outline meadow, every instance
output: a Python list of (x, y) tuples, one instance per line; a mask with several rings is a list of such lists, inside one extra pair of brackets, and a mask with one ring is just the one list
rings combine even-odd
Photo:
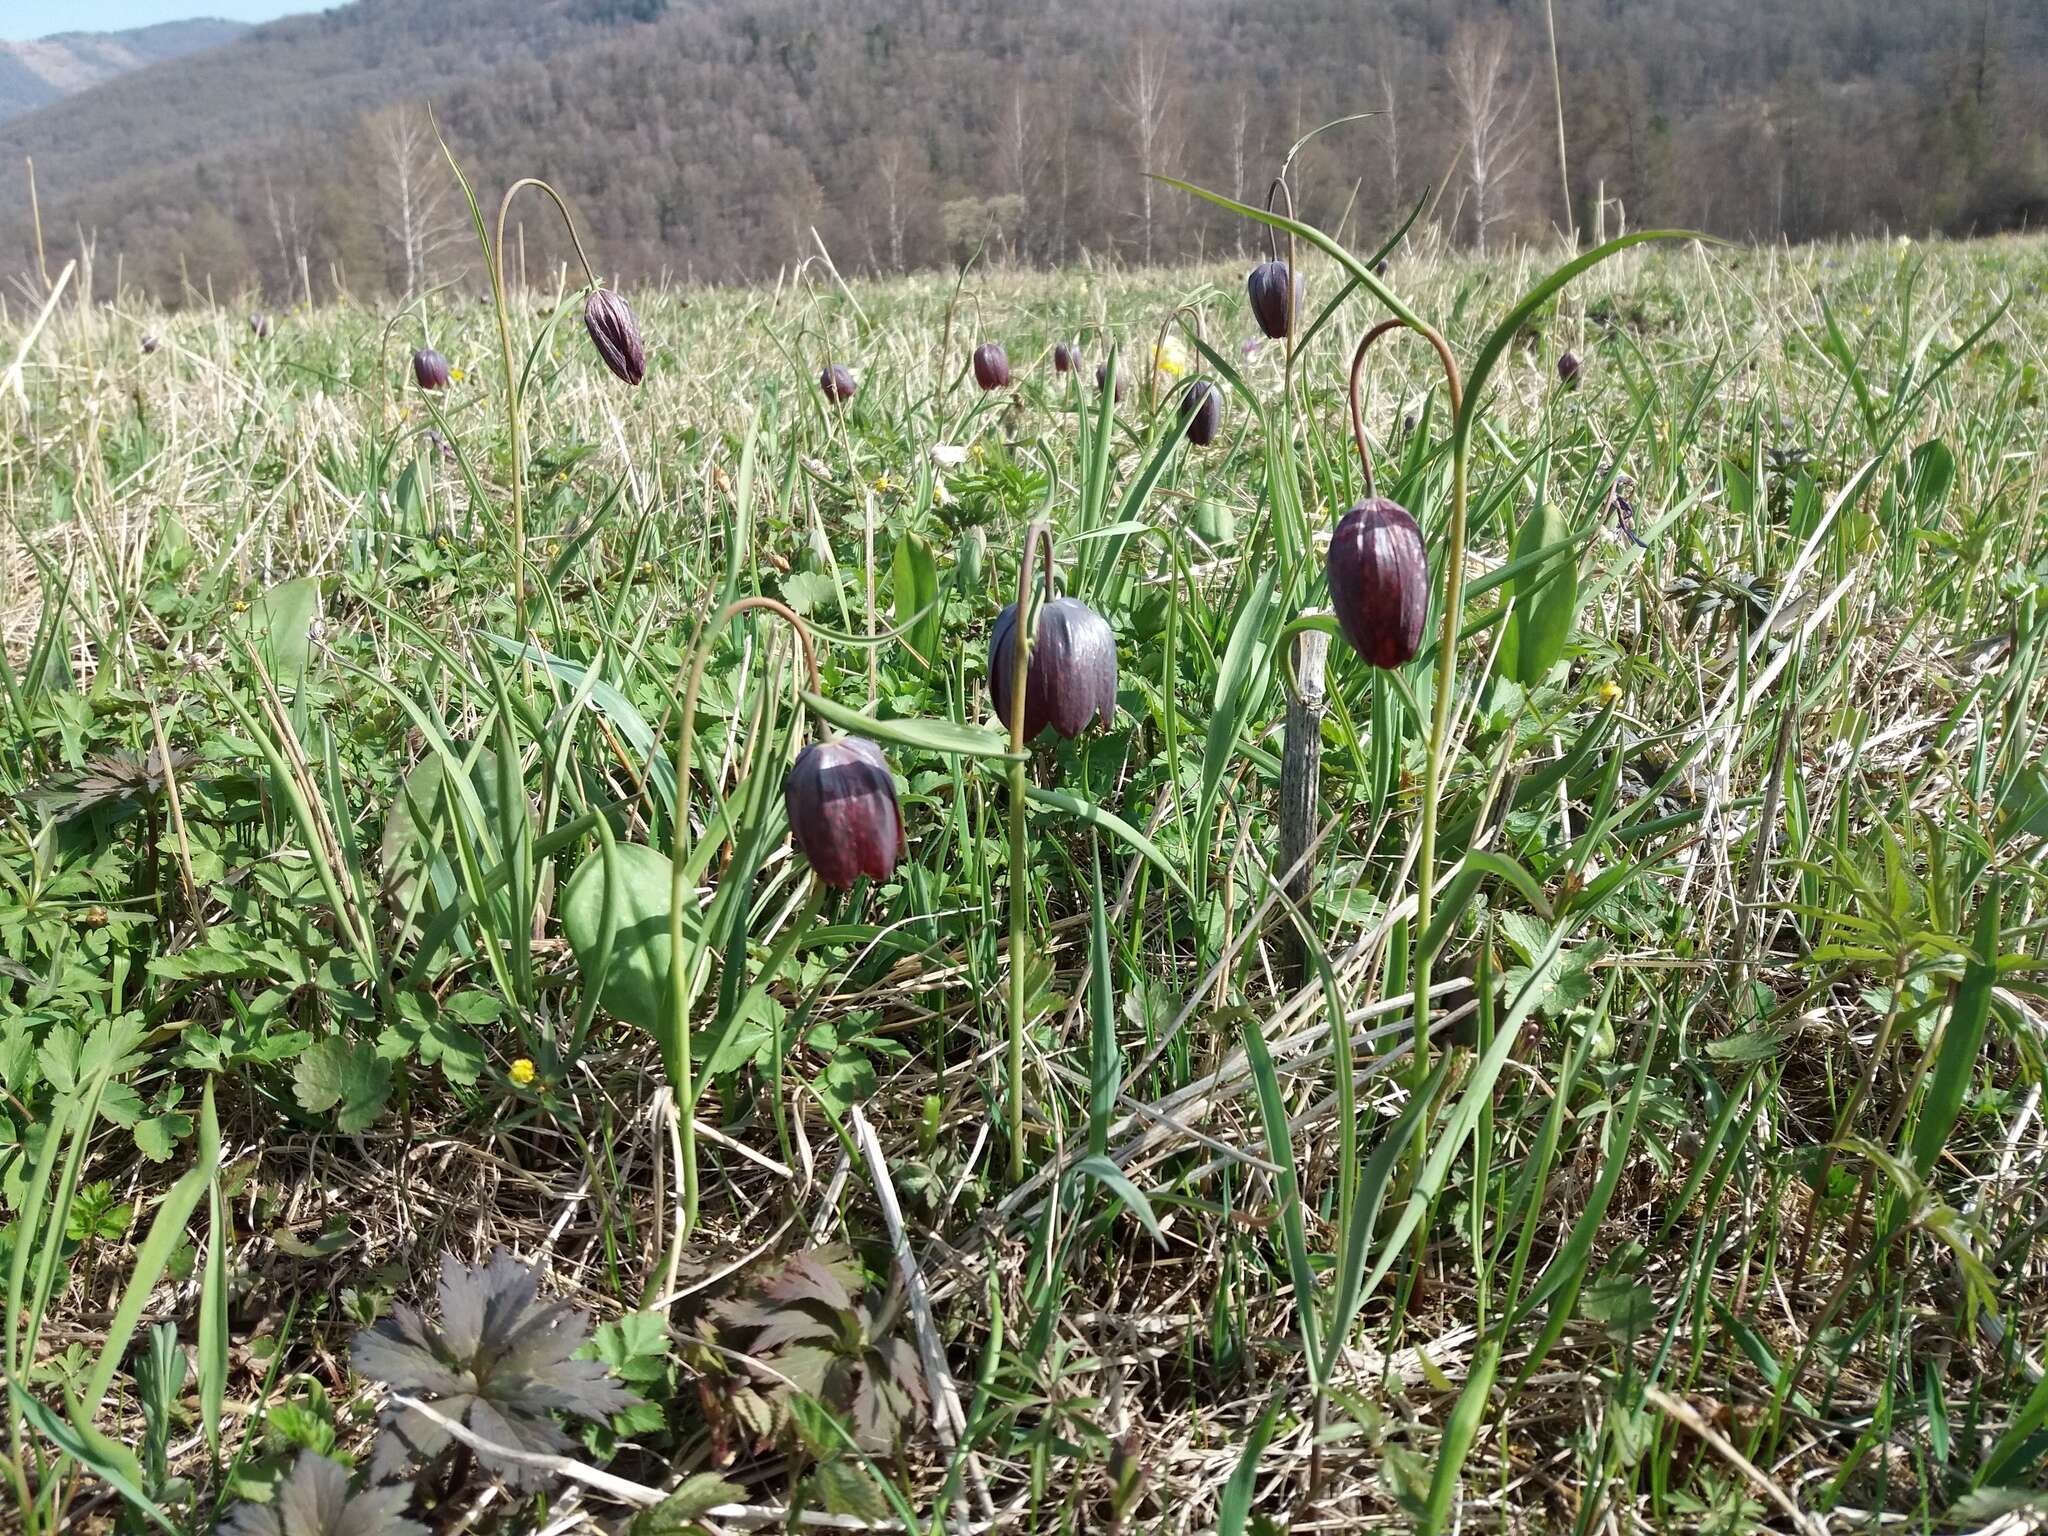
[[(1245, 293), (1266, 234), (1248, 220), (1245, 254), (1187, 270), (1000, 270), (844, 282), (822, 259), (754, 291), (629, 292), (647, 362), (629, 386), (584, 334), (584, 282), (277, 313), (9, 297), (0, 437), (0, 1200), (5, 1202), (5, 1523), (22, 1530), (525, 1531), (2029, 1530), (2048, 1510), (2044, 686), (2048, 688), (2048, 240), (1749, 249), (1678, 239), (1474, 260), (1418, 238), (1353, 254), (1282, 236), (1308, 286), (1291, 338), (1262, 337)], [(1420, 643), (1371, 666), (1331, 617), (1331, 529), (1369, 490), (1411, 511), (1428, 549)], [(990, 631), (1023, 593), (1036, 668), (1067, 661), (1040, 593), (1086, 604), (1115, 637), (1113, 692), (1032, 740), (998, 717)], [(836, 804), (784, 792), (801, 749), (848, 733), (873, 740), (890, 771)], [(1188, 438), (1194, 381), (1220, 392), (1213, 440)], [(1008, 384), (980, 389), (970, 352), (1004, 346)], [(444, 388), (415, 382), (423, 347), (451, 364)], [(843, 405), (819, 388), (833, 362), (858, 376)]]

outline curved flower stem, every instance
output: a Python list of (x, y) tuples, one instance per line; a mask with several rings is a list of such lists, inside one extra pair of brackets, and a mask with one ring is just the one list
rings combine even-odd
[[(1417, 916), (1415, 925), (1413, 1051), (1412, 1082), (1419, 1093), (1428, 1078), (1431, 960), (1426, 941), (1432, 914), (1438, 810), (1452, 701), (1465, 578), (1469, 433), (1461, 430), (1454, 434), (1451, 523), (1448, 531), (1444, 598), (1423, 791), (1417, 875)], [(1464, 413), (1461, 374), (1442, 336), (1427, 324), (1417, 327), (1436, 350), (1445, 372), (1454, 421)], [(1420, 1173), (1427, 1116), (1417, 1117), (1413, 1169)]]
[(1020, 555), (1016, 616), (1012, 631), (1012, 692), (1010, 713), (1009, 820), (1008, 1054), (1007, 1073), (1010, 1122), (1010, 1171), (1013, 1182), (1024, 1177), (1025, 1149), (1023, 1086), (1023, 1056), (1026, 1002), (1024, 948), (1028, 914), (1028, 887), (1025, 826), (1026, 772), (1024, 721), (1031, 648), (1037, 615), (1031, 603), (1034, 553), (1042, 556), (1043, 598), (1052, 598), (1054, 551), (1050, 526), (1040, 519), (1027, 526)]
[[(1435, 349), (1444, 372), (1454, 423), (1451, 521), (1447, 536), (1445, 589), (1422, 794), (1421, 827), (1416, 865), (1417, 905), (1414, 926), (1412, 1079), (1418, 1091), (1429, 1071), (1429, 1015), (1432, 959), (1426, 940), (1432, 917), (1438, 808), (1451, 707), (1465, 574), (1469, 432), (1462, 421), (1464, 402), (1461, 374), (1443, 336), (1425, 322), (1400, 316), (1377, 323), (1362, 336), (1352, 356), (1348, 394), (1354, 440), (1361, 459), (1367, 497), (1375, 495), (1373, 469), (1362, 422), (1359, 388), (1364, 360), (1372, 344), (1391, 331), (1412, 328)], [(1418, 1119), (1412, 1169), (1420, 1170), (1426, 1120)], [(1392, 676), (1413, 711), (1417, 705), (1404, 677), (1396, 670)]]
[(1182, 303), (1169, 311), (1158, 330), (1154, 349), (1145, 369), (1146, 405), (1148, 415), (1155, 413), (1158, 407), (1157, 377), (1165, 339), (1173, 324), (1184, 315), (1194, 317), (1193, 333), (1197, 340), (1202, 339), (1200, 310), (1194, 306)]
[(819, 675), (811, 635), (803, 620), (784, 604), (762, 596), (747, 596), (725, 605), (700, 634), (690, 659), (674, 764), (675, 804), (671, 838), (672, 880), (669, 919), (671, 953), (668, 1027), (660, 1043), (679, 1120), (683, 1213), (677, 1234), (678, 1245), (694, 1229), (698, 1207), (698, 1177), (694, 1129), (694, 1081), (688, 1022), (688, 965), (684, 941), (684, 913), (688, 898), (688, 791), (696, 709), (703, 675), (713, 644), (734, 617), (753, 608), (768, 611), (788, 623), (798, 637), (812, 693), (818, 691)]
[(499, 325), (511, 439), (513, 544), (515, 625), (524, 628), (526, 585), (525, 544), (524, 434), (521, 405), (522, 393), (511, 332), (504, 278), (504, 234), (509, 207), (517, 192), (531, 185), (545, 192), (560, 211), (591, 288), (599, 285), (565, 201), (548, 183), (536, 178), (521, 178), (509, 187), (501, 200), (491, 253), (490, 275)]

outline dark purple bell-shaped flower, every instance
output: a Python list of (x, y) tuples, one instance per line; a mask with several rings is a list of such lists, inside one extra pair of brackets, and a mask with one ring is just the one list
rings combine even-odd
[(645, 350), (638, 326), (625, 300), (612, 290), (598, 288), (591, 291), (586, 301), (584, 315), (586, 329), (603, 362), (614, 375), (629, 385), (639, 386), (646, 372)]
[(152, 355), (159, 349), (160, 341), (154, 334), (146, 334), (141, 339), (140, 346), (142, 352), (146, 355)]
[(877, 744), (864, 738), (849, 736), (833, 741), (812, 743), (799, 754), (785, 782), (785, 806), (794, 841), (824, 885), (840, 889), (850, 888), (862, 874), (879, 881), (889, 878), (907, 848), (891, 769)]
[(272, 318), (266, 313), (259, 312), (251, 316), (250, 321), (251, 330), (256, 339), (261, 340), (267, 339), (271, 335), (273, 326)]
[(1576, 388), (1582, 371), (1582, 362), (1576, 354), (1566, 351), (1557, 358), (1556, 368), (1560, 383), (1567, 389)]
[(414, 376), (417, 384), (422, 390), (433, 391), (443, 389), (449, 384), (451, 376), (450, 364), (443, 354), (432, 348), (422, 348), (415, 352), (412, 359)]
[[(1107, 729), (1114, 719), (1117, 687), (1117, 656), (1114, 636), (1107, 621), (1080, 600), (1064, 597), (1047, 602), (1039, 611), (1029, 654), (1023, 740), (1034, 741), (1048, 723), (1065, 738), (1076, 738), (1095, 722)], [(998, 716), (1008, 727), (1013, 706), (1016, 605), (1012, 602), (999, 613), (991, 633), (990, 684)]]
[(843, 404), (851, 400), (859, 390), (858, 382), (851, 370), (842, 364), (829, 363), (820, 371), (819, 386), (826, 398), (836, 404)]
[(1305, 280), (1283, 261), (1269, 260), (1258, 265), (1250, 272), (1247, 283), (1251, 310), (1260, 328), (1269, 339), (1283, 339), (1292, 332), (1297, 312), (1305, 299)]
[(1073, 371), (1077, 362), (1077, 348), (1065, 342), (1055, 344), (1053, 351), (1053, 367), (1058, 374), (1065, 374)]
[(1375, 496), (1353, 506), (1338, 523), (1328, 552), (1327, 573), (1332, 605), (1345, 638), (1364, 660), (1377, 667), (1390, 668), (1412, 661), (1420, 649), (1429, 602), (1427, 558), (1422, 534), (1413, 517), (1396, 502)]
[[(1107, 386), (1109, 378), (1108, 363), (1098, 364), (1096, 371), (1096, 384), (1099, 392)], [(1126, 387), (1123, 377), (1119, 375), (1115, 381), (1114, 398), (1119, 402), (1124, 399)]]
[(983, 343), (975, 348), (972, 357), (972, 368), (978, 386), (986, 392), (1006, 387), (1010, 381), (1010, 370), (1006, 352), (998, 343)]
[(1198, 446), (1206, 446), (1213, 441), (1220, 427), (1221, 393), (1207, 380), (1197, 379), (1190, 383), (1180, 404), (1180, 414), (1190, 441)]

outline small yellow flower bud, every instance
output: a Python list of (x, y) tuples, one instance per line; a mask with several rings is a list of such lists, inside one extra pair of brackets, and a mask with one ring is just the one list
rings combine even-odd
[(532, 1084), (536, 1076), (535, 1067), (532, 1060), (522, 1057), (511, 1062), (508, 1074), (513, 1083), (523, 1087)]
[(1619, 685), (1610, 679), (1601, 684), (1598, 691), (1598, 699), (1602, 707), (1612, 705), (1622, 697), (1622, 690)]

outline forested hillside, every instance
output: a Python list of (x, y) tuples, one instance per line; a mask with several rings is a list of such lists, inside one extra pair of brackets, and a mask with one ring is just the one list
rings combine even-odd
[[(545, 0), (359, 0), (88, 91), (0, 127), (0, 162), (14, 181), (0, 207), (0, 265), (21, 273), (34, 261), (22, 156), (34, 156), (52, 259), (94, 239), (96, 286), (122, 278), (169, 296), (210, 283), (216, 293), (257, 285), (274, 300), (402, 291), (465, 276), (475, 249), (422, 108), (430, 104), (455, 151), (485, 190), (530, 173), (559, 183), (588, 222), (599, 266), (625, 279), (717, 281), (769, 274), (813, 252), (813, 226), (845, 269), (941, 265), (985, 245), (996, 256), (1041, 263), (1097, 254), (1159, 262), (1241, 244), (1246, 226), (1145, 181), (1149, 169), (1256, 198), (1290, 141), (1348, 112), (1377, 114), (1319, 138), (1298, 164), (1303, 212), (1326, 225), (1382, 226), (1429, 193), (1432, 223), (1473, 246), (1545, 234), (1567, 220), (1548, 43), (1541, 0), (1140, 0), (1112, 7), (1072, 0)], [(1871, 230), (1978, 232), (2037, 223), (2048, 210), (2048, 9), (2031, 0), (1801, 0), (1556, 0), (1571, 220), (1666, 224), (1743, 237), (1804, 239)], [(529, 208), (524, 256), (537, 281), (567, 250)]]

